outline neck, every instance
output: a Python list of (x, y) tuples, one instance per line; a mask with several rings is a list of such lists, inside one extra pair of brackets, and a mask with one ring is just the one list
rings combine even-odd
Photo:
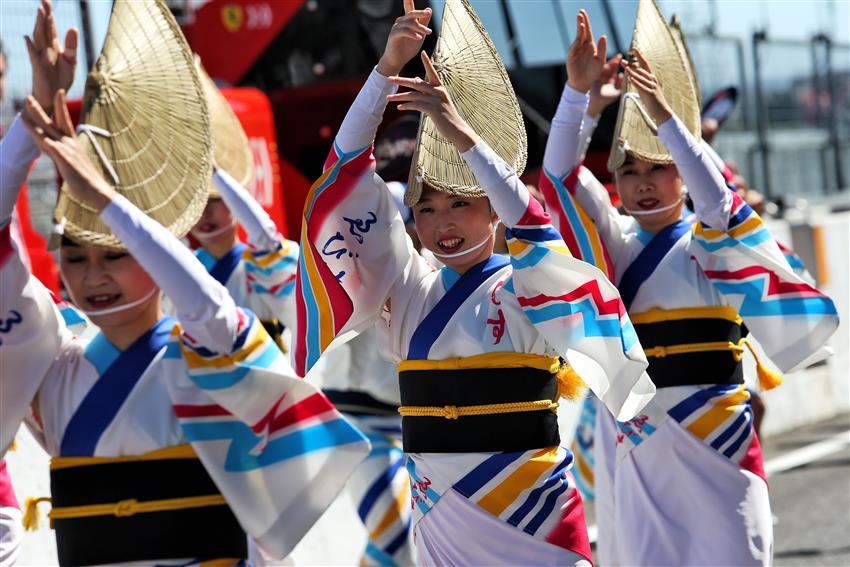
[(106, 326), (100, 327), (100, 330), (108, 341), (121, 351), (125, 351), (128, 348), (153, 327), (163, 316), (163, 314), (157, 301), (156, 309), (150, 309), (137, 318), (123, 324), (112, 326)]
[(233, 249), (237, 244), (239, 240), (235, 231), (232, 235), (209, 241), (201, 241), (203, 248), (213, 256), (216, 260), (220, 259)]
[(665, 228), (677, 222), (682, 218), (682, 206), (680, 205), (671, 211), (657, 216), (645, 217), (635, 216), (639, 226), (644, 230), (653, 234), (656, 234)]

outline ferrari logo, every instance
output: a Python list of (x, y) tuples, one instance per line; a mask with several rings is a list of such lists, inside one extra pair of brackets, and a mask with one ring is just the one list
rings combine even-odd
[(243, 9), (240, 5), (232, 4), (223, 6), (221, 13), (222, 22), (226, 29), (232, 33), (235, 33), (240, 30), (244, 22), (245, 17)]

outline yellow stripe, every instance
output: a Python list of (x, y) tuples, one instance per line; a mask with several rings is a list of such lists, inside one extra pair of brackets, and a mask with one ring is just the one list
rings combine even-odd
[(506, 243), (510, 254), (510, 255), (517, 258), (531, 246), (531, 244), (517, 239), (512, 239)]
[(705, 306), (701, 307), (696, 307), (672, 309), (666, 309), (654, 308), (642, 313), (628, 313), (633, 324), (644, 324), (668, 321), (689, 319), (712, 318), (728, 320), (737, 324), (741, 324), (743, 320), (734, 308), (727, 306)]
[(389, 508), (375, 528), (369, 535), (369, 539), (374, 542), (392, 525), (401, 518), (402, 511), (410, 506), (410, 486), (408, 482), (405, 482), (402, 489), (396, 497), (394, 505)]
[(701, 223), (695, 223), (694, 228), (695, 234), (707, 239), (715, 239), (727, 236), (738, 238), (744, 234), (751, 232), (763, 225), (762, 221), (757, 215), (734, 228), (727, 231), (712, 229), (706, 229), (702, 227)]
[(140, 502), (134, 499), (125, 500), (114, 503), (88, 505), (65, 507), (54, 507), (49, 514), (50, 520), (58, 520), (113, 515), (117, 517), (128, 517), (140, 513), (144, 513), (190, 509), (212, 506), (227, 505), (224, 495), (218, 494), (209, 495), (168, 499)]
[[(330, 305), (330, 300), (318, 270), (317, 263), (312, 251), (311, 247), (307, 246), (305, 252), (305, 265), (307, 266), (308, 276), (310, 283), (319, 312), (319, 338), (321, 351), (324, 351), (333, 339), (333, 324), (332, 311)], [(306, 227), (306, 218), (304, 221)]]
[(403, 360), (398, 365), (398, 371), (435, 370), (451, 370), (497, 368), (531, 368), (545, 370), (555, 373), (560, 369), (560, 359), (536, 354), (508, 352), (500, 352), (496, 353), (488, 353), (466, 357), (437, 360)]
[(190, 369), (207, 368), (222, 368), (235, 365), (243, 361), (248, 358), (261, 348), (264, 344), (272, 342), (262, 325), (257, 324), (252, 331), (253, 336), (246, 342), (245, 346), (234, 355), (221, 355), (211, 358), (204, 357), (184, 345), (181, 336), (180, 343), (182, 352), (187, 364)]
[(251, 250), (246, 250), (243, 254), (243, 258), (253, 263), (262, 267), (266, 267), (274, 263), (287, 256), (283, 250), (276, 251), (258, 259)]
[(592, 469), (583, 457), (580, 456), (577, 452), (573, 451), (575, 459), (576, 464), (579, 472), (581, 476), (591, 487), (595, 485), (595, 478), (594, 473)]
[(565, 255), (569, 257), (573, 257), (567, 246), (563, 245), (545, 245), (548, 249)]
[(171, 459), (191, 459), (198, 458), (193, 448), (190, 444), (183, 444), (160, 449), (140, 455), (135, 455), (115, 457), (55, 457), (51, 459), (50, 470), (56, 470), (84, 466), (104, 464), (121, 463), (145, 461)]
[(222, 559), (209, 560), (198, 563), (198, 567), (233, 567), (242, 560), (241, 559), (233, 558), (226, 558)]
[(522, 492), (532, 487), (537, 479), (557, 464), (558, 454), (558, 447), (552, 447), (543, 449), (534, 454), (531, 459), (519, 467), (500, 484), (478, 501), (480, 507), (497, 517), (512, 503), (517, 499)]
[(827, 256), (825, 250), (825, 242), (823, 226), (815, 226), (812, 230), (812, 236), (815, 258), (817, 282), (818, 286), (823, 286), (829, 283), (829, 273), (827, 261)]
[(595, 225), (583, 208), (576, 201), (576, 207), (586, 234), (591, 244), (594, 257), (589, 262), (607, 274), (608, 272), (598, 235)]
[(749, 399), (750, 395), (746, 390), (743, 384), (733, 394), (723, 397), (710, 409), (687, 427), (690, 432), (701, 439), (705, 439), (709, 435), (734, 414), (736, 407)]

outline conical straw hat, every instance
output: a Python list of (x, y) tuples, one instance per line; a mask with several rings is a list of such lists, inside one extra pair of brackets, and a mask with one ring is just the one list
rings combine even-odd
[[(630, 50), (639, 49), (649, 63), (663, 91), (666, 100), (676, 115), (696, 138), (700, 138), (700, 109), (695, 78), (686, 52), (679, 45), (654, 0), (640, 0), (637, 15), (637, 19)], [(642, 105), (637, 91), (626, 76), (624, 84), (608, 167), (612, 172), (624, 163), (627, 153), (635, 158), (652, 163), (669, 164), (674, 161), (656, 135), (657, 127)]]
[[(102, 51), (87, 79), (79, 135), (81, 143), (103, 175), (125, 197), (177, 236), (183, 236), (199, 219), (206, 203), (211, 173), (211, 142), (209, 113), (193, 57), (174, 18), (161, 0), (116, 0)], [(120, 250), (125, 248), (99, 218), (97, 212), (73, 198), (63, 185), (54, 217), (66, 236), (79, 243)]]
[[(446, 0), (440, 31), (432, 59), (440, 79), (447, 90), (460, 115), (482, 139), (520, 175), (525, 167), (527, 155), (527, 138), (520, 108), (506, 70), (482, 24), (466, 0)], [(420, 198), (423, 182), (446, 193), (473, 197), (485, 196), (474, 175), (453, 144), (440, 134), (431, 120), (424, 113), (421, 120), (405, 202), (407, 206), (414, 206)]]
[[(254, 177), (254, 166), (253, 157), (247, 136), (241, 124), (224, 96), (206, 72), (196, 57), (199, 77), (207, 100), (210, 116), (215, 166), (225, 171), (244, 187), (249, 187)], [(217, 194), (214, 184), (210, 184), (210, 195)]]

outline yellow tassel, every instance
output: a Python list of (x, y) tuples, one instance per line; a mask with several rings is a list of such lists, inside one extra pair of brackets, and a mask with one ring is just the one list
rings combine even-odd
[(38, 504), (42, 502), (49, 502), (52, 500), (48, 497), (28, 497), (25, 502), (25, 509), (23, 517), (23, 525), (26, 531), (35, 531), (39, 529), (40, 525), (38, 509)]
[(586, 385), (577, 373), (566, 361), (562, 360), (561, 365), (557, 372), (558, 388), (559, 396), (572, 400), (576, 400), (580, 399), (586, 389)]
[(757, 367), (757, 373), (759, 382), (759, 386), (762, 391), (766, 391), (774, 388), (783, 383), (784, 379), (782, 374), (773, 370), (763, 363), (748, 339), (744, 338), (739, 342), (747, 346), (755, 359)]
[(17, 439), (13, 439), (8, 449), (8, 451), (16, 451), (18, 447), (16, 440)]

